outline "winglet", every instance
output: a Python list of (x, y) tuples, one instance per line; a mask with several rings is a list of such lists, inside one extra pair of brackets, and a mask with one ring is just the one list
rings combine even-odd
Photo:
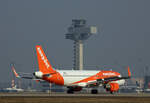
[(128, 67), (128, 76), (131, 77), (131, 74), (129, 66)]
[(12, 68), (13, 72), (17, 78), (21, 78), (20, 77), (16, 71), (13, 65)]

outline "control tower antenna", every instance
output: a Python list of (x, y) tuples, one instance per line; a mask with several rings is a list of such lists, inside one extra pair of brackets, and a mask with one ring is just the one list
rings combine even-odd
[(94, 26), (87, 26), (86, 24), (86, 20), (82, 19), (74, 19), (72, 20), (72, 24), (68, 29), (68, 33), (64, 35), (66, 35), (66, 39), (69, 39), (74, 41), (74, 60), (73, 69), (76, 70), (83, 70), (83, 41), (87, 40), (90, 36), (97, 33), (97, 28)]

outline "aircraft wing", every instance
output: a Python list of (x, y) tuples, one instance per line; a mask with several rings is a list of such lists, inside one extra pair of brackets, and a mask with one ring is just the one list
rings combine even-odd
[(125, 79), (128, 79), (132, 77), (127, 76), (129, 77), (119, 77), (115, 76), (117, 77), (112, 77), (101, 79), (97, 79), (98, 84), (102, 84), (100, 83), (104, 84), (109, 82), (114, 81)]
[(117, 77), (119, 76), (105, 78), (101, 79), (97, 79), (98, 84), (104, 84), (109, 82), (114, 81), (125, 79), (127, 79), (131, 78), (131, 73), (129, 67), (128, 68), (128, 76), (124, 77)]
[(108, 83), (112, 81), (122, 80), (123, 79), (127, 79), (131, 78), (131, 73), (129, 67), (128, 68), (128, 76), (124, 77), (119, 77), (117, 76), (105, 78), (95, 80), (89, 81), (86, 83), (79, 83), (73, 85), (75, 86), (84, 87), (88, 87), (101, 86)]

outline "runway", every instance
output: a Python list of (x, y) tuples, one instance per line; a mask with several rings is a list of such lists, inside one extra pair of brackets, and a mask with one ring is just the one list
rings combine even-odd
[(139, 94), (112, 94), (114, 95), (110, 94), (74, 94), (56, 93), (50, 93), (52, 94), (44, 93), (0, 93), (0, 102), (3, 103), (150, 103), (150, 94), (141, 93)]
[(32, 92), (34, 93), (30, 92), (26, 92), (20, 93), (22, 92), (18, 93), (20, 92), (16, 93), (0, 93), (0, 97), (6, 96), (9, 97), (14, 96), (19, 97), (24, 96), (31, 97), (29, 96), (33, 97), (35, 96), (42, 97), (46, 96), (53, 97), (99, 97), (103, 96), (108, 97), (112, 96), (115, 97), (150, 97), (150, 93), (119, 93), (115, 94), (103, 93), (96, 94), (82, 93), (69, 94), (65, 93), (42, 93), (40, 92), (36, 93)]

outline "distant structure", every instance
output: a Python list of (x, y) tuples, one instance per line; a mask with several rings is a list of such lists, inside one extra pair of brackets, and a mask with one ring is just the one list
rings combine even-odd
[(150, 89), (150, 81), (149, 68), (147, 65), (145, 68), (145, 70), (144, 83), (144, 89)]
[(66, 39), (69, 39), (74, 41), (74, 60), (73, 69), (76, 70), (83, 70), (83, 41), (86, 40), (92, 35), (97, 33), (97, 28), (94, 26), (87, 26), (86, 24), (86, 20), (82, 19), (73, 19), (72, 22), (71, 26), (68, 29), (68, 33), (66, 35)]

